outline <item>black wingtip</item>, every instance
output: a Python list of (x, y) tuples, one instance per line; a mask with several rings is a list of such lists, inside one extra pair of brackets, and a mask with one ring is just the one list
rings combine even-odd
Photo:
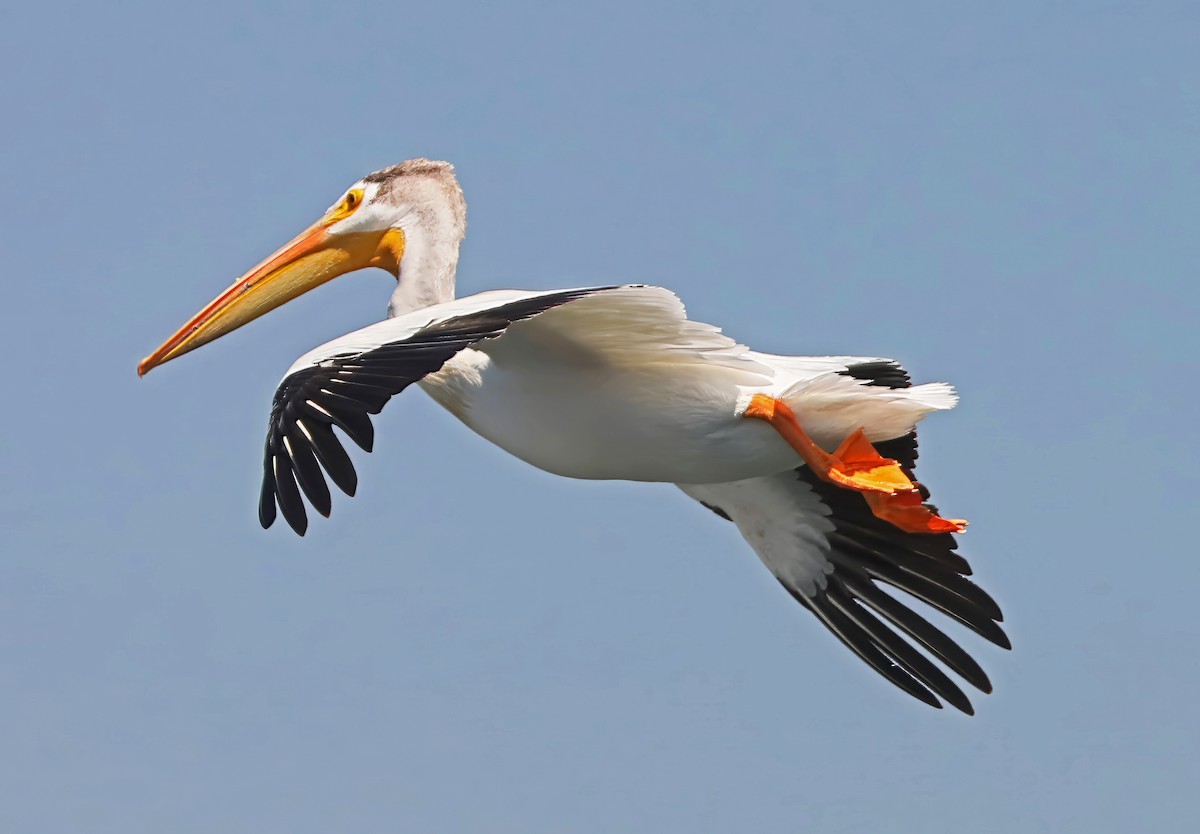
[(272, 480), (278, 506), (285, 520), (296, 533), (302, 536), (307, 528), (307, 516), (303, 499), (288, 460), (276, 454), (271, 461), (271, 470), (269, 476)]
[(1005, 631), (997, 625), (991, 633), (989, 637), (994, 644), (1005, 650), (1012, 650), (1012, 645), (1010, 639)]
[(276, 518), (275, 494), (268, 474), (264, 472), (264, 477), (258, 510), (258, 516), (261, 527), (265, 530), (272, 526)]
[(956, 686), (951, 690), (938, 692), (952, 706), (967, 715), (974, 715), (974, 709), (968, 697)]
[(837, 580), (850, 596), (877, 614), (883, 617), (904, 635), (922, 645), (960, 677), (984, 693), (992, 692), (992, 684), (981, 666), (965, 651), (934, 625), (893, 597), (883, 591), (865, 577), (846, 571)]
[[(905, 684), (901, 684), (896, 677), (886, 676), (896, 686), (932, 708), (940, 710), (944, 708), (941, 702), (938, 698), (918, 683), (913, 679), (914, 686), (909, 686)], [(897, 675), (903, 675), (907, 676), (907, 672), (897, 666)]]
[(313, 451), (330, 478), (341, 491), (352, 498), (357, 490), (357, 477), (354, 465), (329, 424), (314, 420), (299, 420), (296, 425), (310, 438)]
[(328, 517), (331, 511), (331, 495), (316, 456), (306, 436), (298, 430), (284, 435), (283, 444), (290, 457), (292, 471), (309, 503), (321, 516)]
[(307, 531), (308, 523), (307, 516), (302, 505), (300, 505), (298, 512), (290, 513), (285, 513), (285, 519), (293, 531), (299, 536), (303, 537)]
[(936, 709), (942, 709), (942, 705), (934, 693), (920, 680), (886, 654), (875, 642), (871, 635), (850, 619), (831, 599), (821, 596), (808, 597), (786, 586), (789, 593), (806, 608), (818, 617), (834, 636), (876, 671), (897, 687), (911, 696)]
[(450, 358), (471, 344), (501, 335), (509, 325), (574, 300), (618, 287), (608, 287), (540, 294), (487, 309), (443, 319), (369, 349), (332, 354), (285, 377), (273, 399), (266, 444), (265, 481), (259, 514), (263, 528), (270, 527), (278, 512), (298, 535), (304, 536), (308, 523), (305, 501), (322, 516), (329, 516), (332, 508), (328, 478), (347, 495), (355, 496), (358, 476), (337, 431), (368, 453), (374, 448), (375, 429), (370, 416), (379, 413), (390, 398), (441, 367)]

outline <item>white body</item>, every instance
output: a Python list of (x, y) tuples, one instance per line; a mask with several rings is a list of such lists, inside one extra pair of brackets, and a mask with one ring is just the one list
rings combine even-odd
[[(511, 325), (502, 335), (461, 351), (420, 383), (425, 391), (478, 434), (529, 464), (564, 477), (701, 484), (728, 482), (778, 473), (802, 465), (800, 457), (767, 423), (742, 416), (752, 394), (764, 393), (787, 402), (815, 442), (832, 449), (860, 425), (873, 441), (905, 435), (926, 412), (952, 407), (957, 399), (948, 385), (939, 383), (895, 390), (867, 385), (841, 373), (850, 364), (876, 360), (850, 357), (782, 357), (754, 352), (722, 335), (716, 327), (686, 320), (684, 308), (675, 295), (660, 287), (630, 286), (585, 297)], [(431, 324), (540, 295), (536, 292), (494, 291), (447, 302), (401, 315), (338, 339), (300, 358), (288, 374), (338, 354), (399, 341)]]

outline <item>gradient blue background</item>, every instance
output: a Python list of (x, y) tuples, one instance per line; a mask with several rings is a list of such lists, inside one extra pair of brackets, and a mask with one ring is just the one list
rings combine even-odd
[[(1200, 806), (1196, 399), (1200, 183), (1200, 12), (1194, 3), (398, 3), (48, 3), (0, 9), (0, 235), (3, 245), (0, 544), (0, 830), (16, 832), (1065, 832), (1192, 831)], [(973, 720), (913, 703), (849, 655), (778, 587), (731, 528), (668, 487), (569, 482), (538, 472), (486, 445), (414, 389), (382, 414), (377, 452), (361, 460), (362, 490), (303, 538), (258, 528), (255, 513), (264, 422), (275, 382), (301, 351), (383, 316), (392, 279), (379, 270), (346, 278), (139, 382), (133, 366), (203, 303), (312, 219), (361, 174), (417, 154), (455, 161), (471, 207), (459, 291), (650, 281), (678, 290), (694, 316), (771, 352), (895, 355), (921, 380), (953, 380), (964, 402), (924, 426), (922, 470), (944, 509), (974, 522), (963, 543), (982, 583), (1003, 603), (1016, 649), (1009, 655), (964, 635), (997, 683)]]

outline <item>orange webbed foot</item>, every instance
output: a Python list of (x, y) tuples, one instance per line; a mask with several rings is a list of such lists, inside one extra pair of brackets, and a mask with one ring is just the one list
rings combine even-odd
[(861, 492), (873, 514), (907, 532), (918, 533), (951, 533), (962, 532), (968, 524), (965, 520), (943, 518), (925, 506), (917, 484), (910, 479), (895, 460), (882, 457), (865, 436), (861, 427), (851, 434), (831, 456), (827, 479), (835, 483)]
[(890, 495), (864, 492), (863, 495), (874, 515), (907, 532), (916, 533), (959, 533), (964, 531), (968, 524), (965, 520), (944, 518), (925, 506), (919, 493), (914, 490)]
[(924, 505), (918, 484), (908, 477), (896, 460), (881, 456), (860, 428), (851, 433), (833, 453), (827, 453), (815, 444), (799, 424), (794, 414), (786, 404), (765, 395), (757, 394), (751, 400), (743, 416), (765, 420), (791, 445), (810, 468), (823, 479), (862, 494), (873, 514), (907, 532), (918, 533), (933, 533), (962, 532), (967, 525), (966, 521), (941, 517)]
[(902, 492), (915, 491), (915, 486), (895, 460), (882, 457), (867, 439), (860, 427), (846, 438), (836, 451), (829, 456), (827, 471), (823, 474), (829, 480), (840, 485), (863, 492), (891, 494)]

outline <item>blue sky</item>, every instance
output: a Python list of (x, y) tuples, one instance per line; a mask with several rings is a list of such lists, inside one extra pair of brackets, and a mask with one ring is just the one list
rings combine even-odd
[[(6, 358), (0, 494), (0, 829), (27, 832), (267, 832), (1188, 831), (1200, 808), (1200, 737), (1195, 452), (1200, 183), (1200, 13), (1189, 3), (598, 4), (217, 3), (44, 3), (0, 10), (4, 285), (0, 345)], [(311, 220), (361, 174), (417, 154), (455, 161), (471, 207), (459, 291), (648, 281), (676, 289), (694, 315), (765, 351), (897, 356), (923, 381), (954, 381), (964, 401), (923, 427), (922, 474), (947, 512), (973, 520), (962, 549), (1009, 616), (1011, 655), (964, 636), (997, 685), (972, 719), (915, 704), (852, 658), (778, 587), (733, 530), (668, 487), (560, 481), (493, 450), (414, 390), (387, 407), (375, 454), (361, 458), (361, 491), (300, 539), (255, 521), (262, 435), (274, 383), (300, 352), (383, 316), (392, 279), (378, 270), (347, 277), (140, 381), (133, 366), (194, 310)]]

